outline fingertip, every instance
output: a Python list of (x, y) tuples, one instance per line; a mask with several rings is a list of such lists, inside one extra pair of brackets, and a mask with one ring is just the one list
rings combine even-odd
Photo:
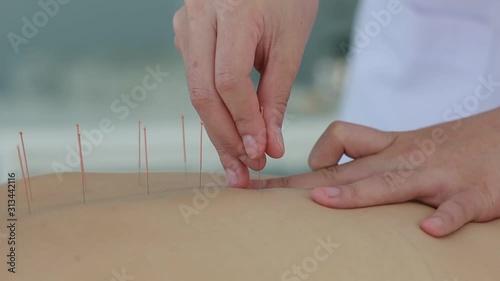
[(266, 154), (272, 158), (275, 159), (279, 159), (283, 157), (284, 155), (284, 150), (276, 147), (275, 145), (270, 144), (267, 148), (266, 150)]
[(250, 180), (249, 172), (248, 168), (244, 163), (237, 159), (234, 159), (231, 155), (226, 154), (220, 157), (221, 161), (223, 165), (226, 176), (226, 185), (230, 187), (241, 188), (247, 188), (249, 184)]
[(271, 130), (270, 129), (270, 134), (268, 136), (268, 145), (266, 151), (267, 154), (271, 157), (275, 159), (278, 159), (282, 157), (285, 153), (285, 149), (284, 140), (281, 128), (276, 128)]
[(265, 154), (263, 156), (255, 160), (253, 160), (257, 162), (257, 169), (253, 169), (256, 171), (261, 171), (266, 167), (267, 163), (267, 158)]
[(431, 217), (427, 218), (422, 221), (420, 226), (423, 231), (432, 236), (438, 238), (443, 237), (449, 234), (445, 229), (444, 226), (444, 222), (442, 218), (438, 217)]
[(233, 169), (225, 169), (226, 175), (226, 184), (231, 187), (237, 186), (239, 182), (239, 179), (236, 173)]
[(246, 167), (251, 169), (255, 171), (260, 171), (264, 169), (266, 167), (267, 163), (267, 159), (265, 155), (262, 156), (262, 157), (255, 159), (250, 159), (247, 155), (243, 155), (239, 157), (239, 159), (245, 166)]
[(231, 182), (228, 181), (231, 187), (244, 189), (248, 188), (250, 184), (250, 180), (248, 168), (247, 169), (246, 167), (234, 172), (233, 179), (231, 179)]
[[(315, 150), (313, 150), (309, 156), (308, 161), (308, 165), (312, 171), (316, 171), (326, 167), (322, 167), (321, 165), (321, 162), (318, 161), (318, 158), (315, 152)], [(333, 165), (337, 165), (337, 163), (333, 163)]]

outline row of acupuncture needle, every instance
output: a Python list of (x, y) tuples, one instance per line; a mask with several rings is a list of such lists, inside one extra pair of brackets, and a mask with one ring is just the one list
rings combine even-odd
[[(142, 175), (141, 166), (141, 153), (142, 149), (141, 134), (141, 129), (143, 130), (144, 150), (146, 180), (147, 194), (150, 195), (149, 178), (149, 167), (148, 154), (147, 131), (147, 127), (142, 128), (142, 123), (139, 119), (138, 124), (138, 178), (140, 186), (141, 184), (141, 173)], [(185, 119), (183, 114), (181, 117), (182, 140), (183, 146), (183, 151), (184, 173), (185, 181), (187, 181), (187, 165), (186, 148), (185, 125)], [(199, 171), (200, 173), (199, 180), (200, 178), (199, 185), (201, 188), (201, 180), (203, 157), (202, 158), (203, 153), (202, 149), (203, 141), (203, 122), (200, 122), (200, 164)]]
[[(142, 146), (144, 146), (144, 150), (145, 170), (147, 194), (150, 195), (149, 167), (147, 134), (147, 126), (143, 126), (143, 124), (139, 119), (138, 124), (138, 179), (139, 185), (142, 185), (141, 179), (142, 171)], [(29, 172), (27, 154), (24, 141), (23, 132), (19, 132), (21, 142), (21, 146), (17, 145), (18, 156), (20, 164), (29, 212), (31, 215), (31, 205), (30, 201), (33, 201), (33, 196), (31, 188), (31, 180)], [(86, 204), (86, 189), (85, 170), (80, 129), (80, 125), (76, 123), (76, 133), (79, 159), (82, 202)], [(199, 186), (201, 189), (202, 183), (203, 159), (203, 139), (204, 123), (200, 121), (199, 150)], [(181, 115), (182, 143), (183, 151), (184, 173), (185, 179), (187, 183), (187, 167), (186, 144), (186, 139), (185, 120), (184, 115)], [(263, 107), (261, 107), (261, 114), (263, 114)], [(259, 173), (259, 180), (260, 178), (260, 171)]]
[[(31, 205), (30, 201), (33, 201), (33, 196), (31, 186), (31, 178), (29, 173), (29, 169), (25, 144), (22, 130), (19, 133), (21, 142), (21, 147), (17, 145), (17, 149), (20, 166), (24, 185), (29, 214), (31, 214)], [(82, 197), (84, 204), (86, 203), (85, 194), (85, 185), (83, 155), (82, 157), (81, 137), (79, 124), (76, 124), (77, 132), (77, 139), (79, 151), (80, 165), (81, 175)], [(23, 158), (21, 155), (21, 148), (22, 146), (22, 150)], [(22, 161), (24, 157), (24, 162)]]

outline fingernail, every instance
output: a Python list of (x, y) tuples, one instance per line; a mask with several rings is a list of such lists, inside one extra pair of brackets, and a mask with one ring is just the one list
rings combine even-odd
[(253, 137), (249, 135), (246, 135), (242, 137), (245, 149), (245, 150), (249, 158), (254, 159), (257, 157), (258, 153), (258, 147), (257, 143)]
[(429, 218), (428, 222), (426, 223), (429, 224), (433, 227), (437, 227), (438, 228), (442, 227), (443, 224), (443, 220), (441, 218), (437, 217), (431, 217), (433, 218)]
[(324, 187), (326, 188), (322, 188), (322, 190), (325, 195), (326, 196), (330, 198), (335, 198), (340, 196), (341, 190), (339, 188), (335, 187)]
[(236, 187), (238, 184), (238, 179), (236, 174), (233, 170), (229, 169), (226, 169), (227, 184), (231, 187)]

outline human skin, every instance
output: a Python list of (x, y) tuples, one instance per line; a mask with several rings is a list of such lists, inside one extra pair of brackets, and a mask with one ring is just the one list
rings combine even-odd
[[(410, 203), (353, 210), (331, 210), (311, 203), (306, 189), (289, 189), (247, 190), (223, 187), (225, 176), (213, 173), (202, 174), (203, 186), (198, 185), (199, 173), (150, 173), (150, 194), (147, 194), (145, 177), (139, 185), (137, 173), (86, 173), (86, 205), (82, 201), (80, 173), (65, 173), (61, 182), (56, 174), (31, 176), (31, 188), (33, 192), (32, 211), (29, 215), (21, 174), (8, 176), (16, 179), (16, 226), (13, 234), (8, 226), (7, 199), (9, 194), (7, 185), (0, 183), (0, 206), (6, 208), (0, 214), (0, 281), (114, 281), (231, 280), (245, 281), (264, 280), (282, 280), (403, 281), (498, 281), (500, 253), (500, 220), (484, 225), (472, 224), (444, 241), (430, 238), (418, 230), (419, 218), (433, 212), (432, 208), (414, 203)], [(15, 246), (16, 274), (6, 271), (12, 267), (10, 253)], [(17, 245), (9, 245), (13, 238)]]
[[(246, 187), (249, 183), (249, 168), (260, 170), (264, 168), (266, 163), (266, 154), (274, 158), (280, 158), (284, 153), (283, 137), (281, 131), (284, 116), (291, 89), (301, 62), (304, 50), (316, 16), (318, 7), (318, 0), (186, 0), (185, 5), (178, 10), (174, 17), (175, 43), (184, 61), (191, 101), (205, 125), (208, 134), (217, 151), (228, 178), (228, 184), (235, 187)], [(255, 88), (250, 76), (253, 67), (260, 73), (259, 86)]]
[[(387, 204), (391, 204), (416, 200), (438, 209), (421, 222), (421, 228), (431, 236), (442, 237), (454, 232), (469, 222), (487, 222), (500, 217), (500, 107), (488, 112), (467, 118), (422, 129), (405, 132), (385, 132), (363, 126), (337, 121), (331, 124), (317, 142), (310, 155), (309, 164), (313, 172), (305, 174), (262, 181), (252, 182), (253, 188), (274, 187), (291, 187), (312, 188), (312, 199), (319, 204), (331, 208), (345, 209)], [(349, 163), (337, 165), (343, 154), (355, 159)]]
[[(175, 43), (185, 62), (191, 100), (206, 126), (208, 134), (218, 152), (231, 186), (249, 187), (248, 167), (260, 171), (265, 165), (265, 154), (278, 159), (284, 152), (281, 125), (289, 96), (317, 10), (318, 1), (284, 0), (187, 0), (174, 17)], [(309, 162), (313, 173), (249, 184), (254, 187), (316, 187), (312, 194), (312, 199), (322, 205), (334, 208), (352, 208), (417, 200), (438, 208), (435, 213), (423, 220), (421, 226), (424, 231), (436, 237), (446, 236), (470, 221), (483, 222), (500, 217), (500, 178), (498, 171), (500, 167), (500, 113), (498, 109), (488, 113), (454, 122), (409, 132), (383, 132), (353, 124), (334, 122), (320, 139), (311, 154)], [(421, 148), (415, 143), (419, 140), (434, 146), (432, 153), (426, 154), (423, 162), (400, 170), (397, 166), (404, 166), (403, 161)], [(262, 74), (257, 91), (249, 77), (254, 66)], [(347, 164), (336, 165), (344, 153), (356, 160)], [(432, 139), (435, 128), (444, 131), (444, 136), (438, 134)], [(261, 116), (260, 106), (265, 109)]]

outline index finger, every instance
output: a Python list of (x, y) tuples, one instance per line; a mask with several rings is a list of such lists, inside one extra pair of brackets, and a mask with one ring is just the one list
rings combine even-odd
[(250, 186), (252, 188), (283, 188), (287, 187), (292, 188), (313, 188), (323, 186), (327, 186), (348, 184), (376, 174), (378, 174), (388, 170), (392, 170), (397, 166), (391, 161), (381, 161), (379, 156), (369, 156), (357, 159), (351, 162), (340, 165), (336, 165), (329, 167), (320, 169), (313, 172), (291, 176), (264, 180), (252, 180)]
[(190, 97), (193, 105), (204, 122), (207, 133), (217, 150), (224, 168), (228, 177), (228, 184), (235, 187), (247, 187), (249, 180), (249, 174), (247, 166), (257, 169), (259, 165), (258, 161), (252, 161), (245, 157), (246, 153), (243, 147), (242, 142), (235, 127), (233, 120), (226, 107), (216, 91), (214, 78), (215, 68), (215, 59), (216, 31), (214, 25), (203, 21), (206, 19), (200, 15), (200, 9), (186, 9), (188, 22), (188, 51), (185, 55), (186, 73), (190, 93)]
[(257, 45), (260, 39), (260, 33), (256, 24), (250, 19), (245, 19), (246, 14), (239, 15), (236, 10), (231, 13), (224, 15), (223, 19), (218, 21), (217, 34), (217, 44), (215, 62), (215, 81), (217, 90), (220, 96), (231, 115), (237, 130), (242, 140), (247, 155), (252, 159), (257, 159), (263, 156), (266, 146), (266, 128), (263, 117), (260, 112), (260, 106), (255, 87), (251, 78), (251, 73), (254, 66), (255, 56)]

